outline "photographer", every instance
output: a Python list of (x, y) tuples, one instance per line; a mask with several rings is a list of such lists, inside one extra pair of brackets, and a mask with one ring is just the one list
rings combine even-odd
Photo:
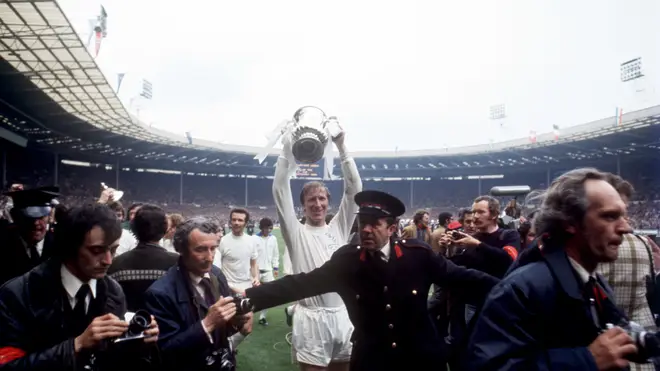
[(0, 289), (0, 370), (115, 370), (128, 365), (146, 370), (160, 366), (151, 363), (150, 352), (159, 332), (156, 322), (146, 323), (146, 339), (116, 347), (112, 340), (121, 336), (129, 329), (129, 324), (121, 319), (126, 311), (125, 298), (120, 286), (106, 275), (121, 233), (120, 223), (110, 209), (104, 205), (94, 204), (72, 209), (59, 223), (55, 243), (55, 257), (41, 264), (29, 272), (10, 281)]
[(161, 327), (159, 343), (162, 352), (166, 370), (177, 371), (215, 370), (230, 371), (235, 369), (235, 345), (251, 332), (252, 312), (242, 316), (236, 316), (237, 311), (226, 278), (219, 268), (212, 264), (219, 243), (218, 230), (215, 224), (203, 218), (197, 218), (186, 221), (177, 227), (173, 239), (174, 248), (180, 255), (179, 262), (147, 290), (145, 301), (147, 309), (155, 316)]
[(542, 237), (543, 253), (510, 273), (491, 291), (475, 324), (462, 365), (466, 370), (619, 370), (627, 367), (631, 359), (645, 359), (646, 347), (619, 327), (609, 328), (608, 324), (625, 324), (628, 320), (612, 301), (613, 293), (603, 277), (595, 273), (599, 264), (617, 260), (618, 248), (626, 234), (632, 232), (627, 220), (627, 206), (610, 182), (611, 174), (588, 168), (571, 170), (557, 178), (542, 197), (542, 204), (534, 219), (534, 228)]
[(472, 235), (458, 231), (456, 236), (452, 235), (451, 243), (459, 247), (451, 260), (456, 264), (483, 271), (499, 278), (503, 277), (511, 264), (517, 257), (521, 243), (518, 231), (511, 229), (505, 229), (498, 226), (498, 217), (500, 213), (500, 205), (496, 198), (489, 196), (480, 196), (473, 202), (473, 217), (476, 233)]

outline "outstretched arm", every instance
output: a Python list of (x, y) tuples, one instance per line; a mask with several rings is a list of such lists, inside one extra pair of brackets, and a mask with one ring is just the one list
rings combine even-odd
[(292, 154), (290, 139), (286, 135), (283, 141), (284, 148), (277, 161), (272, 189), (277, 211), (283, 238), (289, 251), (293, 251), (294, 246), (292, 246), (293, 236), (300, 226), (296, 216), (290, 182), (290, 178), (295, 173), (296, 165), (295, 160)]
[(345, 134), (341, 134), (335, 141), (340, 157), (342, 174), (344, 181), (344, 193), (337, 213), (331, 222), (336, 224), (342, 241), (347, 241), (355, 219), (356, 212), (358, 211), (358, 207), (354, 201), (354, 197), (358, 192), (362, 191), (363, 186), (355, 161), (349, 155), (345, 145), (344, 138)]

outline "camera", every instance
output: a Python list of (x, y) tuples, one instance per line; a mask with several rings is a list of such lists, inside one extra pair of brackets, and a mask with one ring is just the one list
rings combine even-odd
[(452, 231), (451, 237), (455, 240), (459, 240), (465, 237), (458, 231)]
[(132, 317), (129, 322), (128, 330), (121, 336), (113, 341), (116, 343), (124, 342), (132, 340), (141, 339), (145, 338), (146, 336), (144, 332), (149, 329), (151, 322), (151, 315), (147, 311), (143, 310), (138, 310)]
[(219, 362), (219, 371), (231, 371), (235, 370), (235, 365), (234, 358), (232, 352), (228, 349), (217, 350), (212, 352), (212, 354), (206, 357), (206, 365), (210, 366), (216, 363), (216, 361)]
[(235, 294), (233, 297), (233, 301), (236, 306), (236, 310), (237, 310), (236, 314), (239, 315), (243, 315), (253, 311), (253, 306), (251, 303), (250, 299), (245, 297), (240, 294)]
[[(631, 361), (635, 362), (637, 360), (645, 361), (651, 358), (655, 358), (660, 357), (660, 333), (656, 332), (648, 332), (640, 325), (632, 321), (628, 322), (624, 321), (617, 326), (621, 328), (632, 338), (634, 343), (638, 350), (638, 352)], [(610, 329), (616, 326), (607, 323), (607, 329)]]

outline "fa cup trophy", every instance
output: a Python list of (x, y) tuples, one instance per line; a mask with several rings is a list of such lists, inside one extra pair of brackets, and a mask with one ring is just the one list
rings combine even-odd
[(315, 163), (323, 158), (327, 144), (331, 137), (335, 137), (341, 134), (341, 130), (336, 117), (332, 116), (328, 117), (320, 108), (312, 106), (305, 106), (296, 111), (290, 124), (289, 130), (291, 135), (292, 145), (292, 152), (297, 161), (304, 163)]

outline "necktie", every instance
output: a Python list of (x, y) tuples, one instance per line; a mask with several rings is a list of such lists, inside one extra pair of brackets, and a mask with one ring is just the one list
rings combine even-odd
[(212, 287), (210, 279), (205, 277), (200, 282), (200, 284), (204, 290), (204, 299), (209, 308), (211, 306), (216, 302), (215, 296), (214, 298)]
[(40, 262), (40, 256), (38, 251), (36, 245), (31, 245), (29, 248), (30, 260), (33, 265), (38, 265)]
[(585, 293), (588, 298), (590, 302), (591, 312), (594, 322), (597, 327), (602, 327), (604, 318), (603, 302), (606, 298), (605, 294), (596, 281), (593, 277), (590, 277), (588, 281), (585, 285)]
[(85, 331), (88, 324), (87, 317), (86, 298), (91, 292), (89, 285), (85, 283), (79, 289), (75, 296), (75, 305), (73, 311), (73, 322), (75, 329), (75, 334), (80, 334)]

